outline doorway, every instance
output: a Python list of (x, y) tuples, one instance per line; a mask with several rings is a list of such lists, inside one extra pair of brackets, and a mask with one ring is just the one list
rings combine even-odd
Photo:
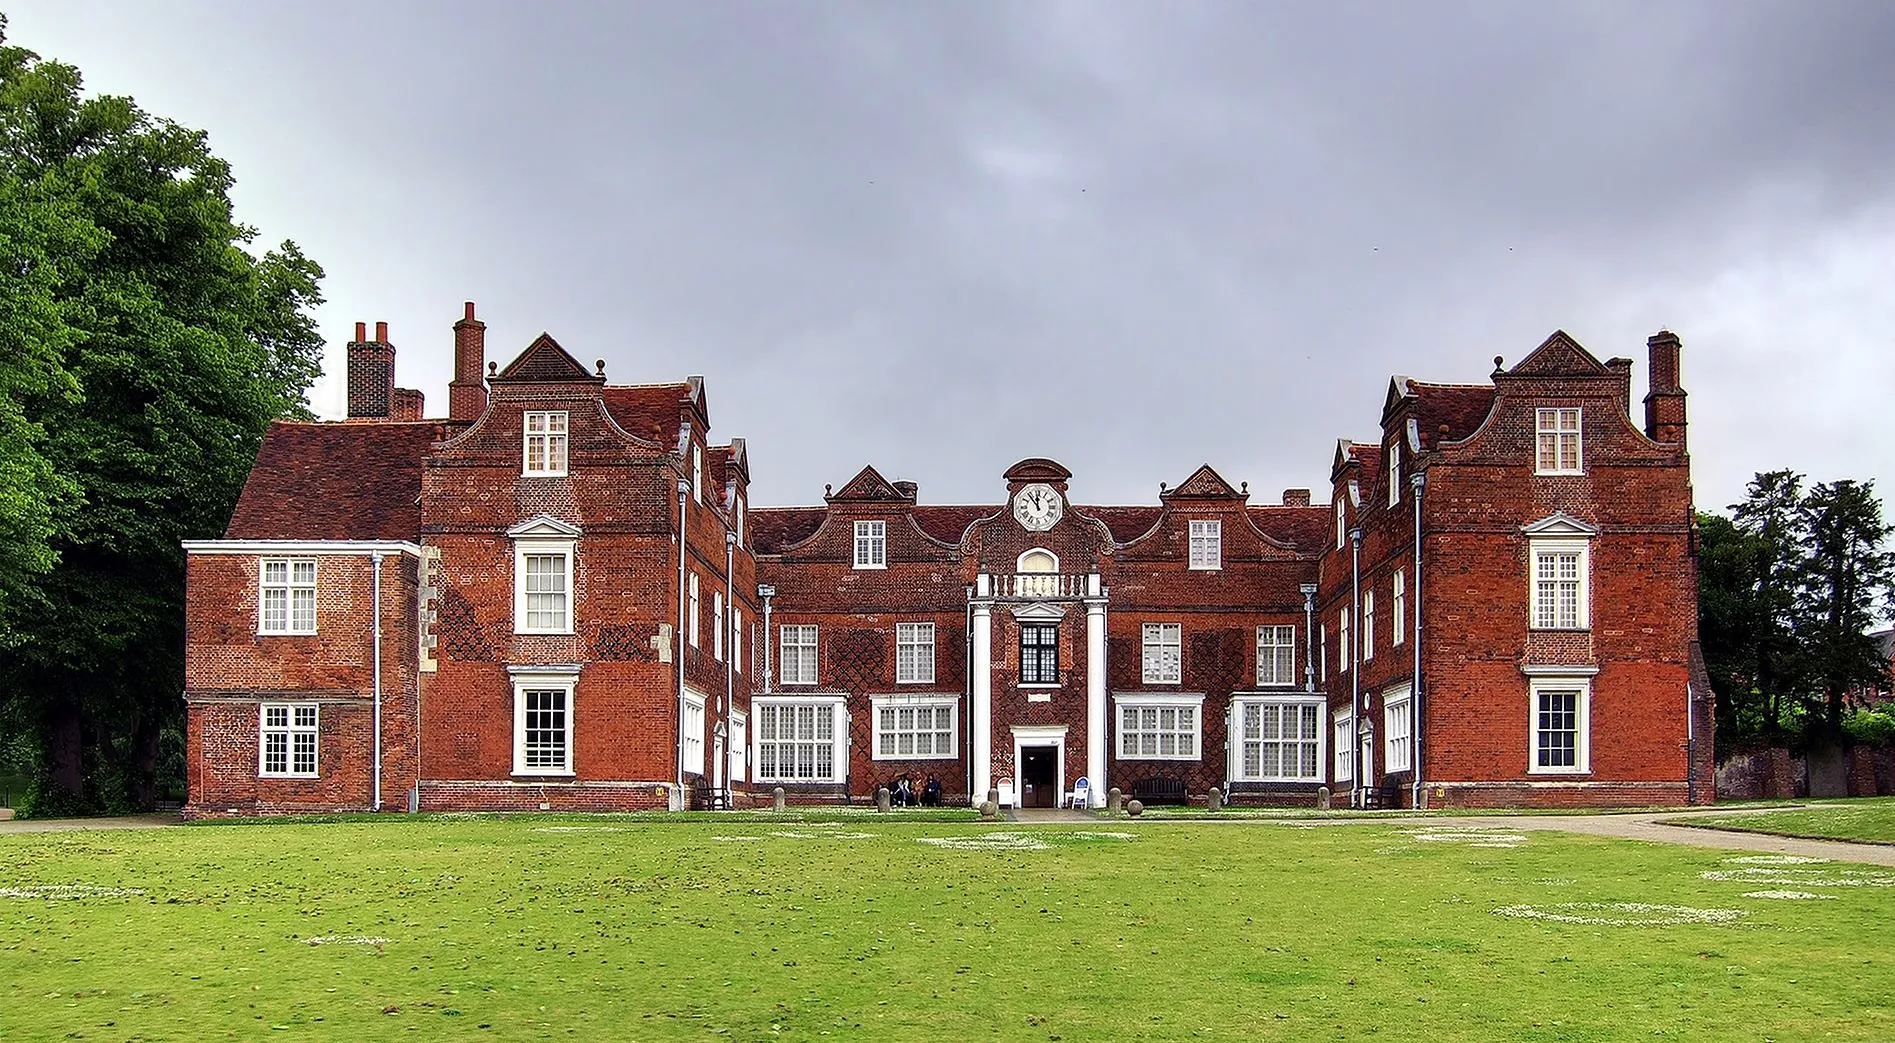
[(1054, 808), (1059, 806), (1062, 784), (1059, 778), (1059, 750), (1056, 746), (1042, 745), (1038, 746), (1021, 746), (1020, 751), (1020, 774), (1021, 784), (1020, 803), (1022, 807)]

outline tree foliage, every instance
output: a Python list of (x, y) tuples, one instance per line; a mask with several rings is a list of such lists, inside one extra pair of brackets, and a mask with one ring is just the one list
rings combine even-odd
[(8, 44), (0, 18), (0, 479), (0, 698), (9, 701), (7, 718), (28, 722), (40, 761), (31, 798), (42, 812), (134, 806), (152, 799), (160, 736), (182, 720), (183, 539), (214, 537), (223, 530), (269, 420), (281, 415), (307, 415), (302, 395), (319, 371), (321, 342), (309, 310), (320, 301), (321, 268), (290, 243), (258, 256), (246, 250), (256, 233), (232, 217), (230, 167), (210, 152), (205, 134), (147, 114), (128, 97), (84, 96), (79, 70)]
[(1803, 476), (1786, 470), (1756, 474), (1744, 502), (1733, 506), (1731, 516), (1699, 514), (1701, 642), (1718, 701), (1720, 745), (1793, 740), (1830, 744), (1843, 741), (1851, 694), (1888, 686), (1889, 665), (1869, 633), (1895, 604), (1895, 528), (1886, 523), (1872, 484), (1844, 480), (1807, 487)]

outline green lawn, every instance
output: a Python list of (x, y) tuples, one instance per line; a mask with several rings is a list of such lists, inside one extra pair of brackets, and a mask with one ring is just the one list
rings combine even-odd
[[(1124, 822), (1041, 828), (866, 819), (821, 823), (511, 817), (0, 835), (0, 1039), (862, 1039), (981, 1039), (1771, 1040), (1895, 1039), (1895, 869), (1723, 861), (1741, 854), (1559, 835), (1475, 832), (1453, 826)], [(1822, 895), (1815, 900), (1745, 897), (1746, 893)]]
[(1895, 844), (1895, 798), (1876, 798), (1860, 800), (1826, 802), (1773, 812), (1675, 820), (1674, 824), (1815, 838), (1828, 838), (1888, 844)]

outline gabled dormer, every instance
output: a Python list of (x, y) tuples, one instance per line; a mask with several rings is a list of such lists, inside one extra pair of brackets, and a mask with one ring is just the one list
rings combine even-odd
[(604, 385), (603, 360), (598, 361), (596, 374), (589, 372), (548, 333), (543, 332), (504, 369), (489, 377), (488, 384), (543, 384), (570, 383)]

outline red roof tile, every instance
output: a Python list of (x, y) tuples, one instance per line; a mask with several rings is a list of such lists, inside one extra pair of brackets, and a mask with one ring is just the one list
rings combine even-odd
[(958, 545), (962, 542), (968, 528), (977, 520), (998, 514), (1001, 509), (998, 505), (931, 505), (916, 507), (913, 512), (916, 524), (925, 533), (942, 542)]
[(1126, 543), (1148, 533), (1156, 523), (1161, 512), (1162, 507), (1141, 505), (1111, 506), (1076, 506), (1075, 510), (1081, 514), (1095, 518), (1105, 523), (1117, 543)]
[(1260, 531), (1272, 538), (1302, 551), (1314, 553), (1323, 549), (1330, 536), (1331, 510), (1328, 506), (1297, 507), (1278, 505), (1256, 505), (1248, 508), (1250, 518)]
[(731, 452), (731, 446), (709, 446), (706, 451), (706, 477), (714, 502), (719, 506), (727, 506), (725, 495), (728, 477), (728, 468)]
[(748, 514), (751, 543), (755, 553), (764, 554), (780, 553), (812, 536), (820, 528), (828, 509), (821, 507), (794, 507), (790, 508), (753, 508)]
[(1485, 420), (1493, 404), (1495, 389), (1489, 385), (1442, 385), (1410, 381), (1410, 386), (1416, 397), (1414, 412), (1425, 449), (1433, 449), (1440, 438), (1441, 425), (1448, 426), (1446, 440), (1459, 440), (1473, 433)]
[(420, 464), (441, 430), (432, 422), (302, 423), (277, 421), (269, 427), (225, 535), (231, 539), (371, 540), (416, 540), (420, 534)]
[(670, 451), (675, 451), (684, 404), (690, 393), (690, 385), (683, 383), (623, 386), (606, 386), (602, 391), (607, 410), (619, 425), (633, 435), (658, 444)]

